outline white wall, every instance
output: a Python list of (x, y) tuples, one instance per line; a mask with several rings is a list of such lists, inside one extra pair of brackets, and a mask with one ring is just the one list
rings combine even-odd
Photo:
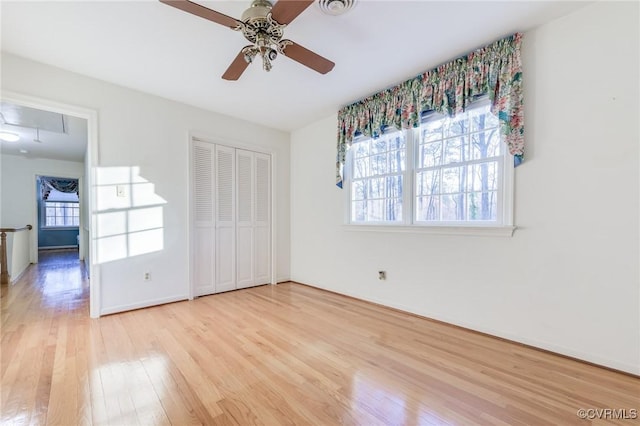
[(7, 253), (8, 259), (8, 270), (12, 284), (17, 280), (30, 264), (30, 242), (31, 232), (38, 232), (34, 229), (33, 231), (23, 231), (12, 233), (7, 235), (7, 247), (11, 252)]
[[(99, 129), (99, 169), (91, 172), (139, 167), (140, 176), (154, 185), (155, 194), (166, 201), (162, 206), (162, 232), (163, 248), (159, 251), (105, 262), (100, 265), (101, 299), (100, 313), (108, 313), (188, 298), (189, 289), (188, 252), (188, 131), (194, 131), (224, 140), (236, 141), (274, 152), (276, 157), (275, 181), (277, 188), (275, 203), (278, 218), (276, 239), (277, 259), (277, 278), (289, 279), (289, 152), (289, 134), (128, 89), (7, 54), (2, 55), (2, 89), (98, 111)], [(151, 272), (152, 280), (144, 282), (143, 275), (145, 271)], [(91, 259), (95, 263), (101, 259)]]
[[(291, 275), (294, 280), (434, 318), (637, 374), (640, 370), (639, 212), (638, 51), (638, 4), (599, 2), (525, 34), (523, 45), (526, 141), (526, 161), (516, 169), (516, 224), (519, 228), (512, 238), (445, 236), (398, 233), (351, 232), (343, 226), (345, 204), (344, 193), (334, 186), (336, 116), (328, 117), (292, 134), (291, 161), (292, 220)], [(387, 269), (389, 279), (378, 282), (376, 270)]]
[[(83, 163), (67, 161), (44, 159), (31, 159), (26, 157), (2, 154), (0, 161), (0, 167), (1, 181), (0, 194), (2, 221), (2, 227), (21, 228), (28, 224), (33, 225), (33, 231), (21, 231), (29, 236), (29, 243), (27, 249), (30, 254), (26, 261), (37, 262), (37, 245), (36, 241), (38, 225), (37, 221), (36, 198), (36, 175), (81, 178), (84, 174)], [(15, 259), (15, 265), (12, 256), (15, 252), (12, 243), (8, 245), (8, 264), (10, 268), (18, 268), (9, 271), (13, 278), (17, 277), (24, 262), (22, 259)], [(20, 248), (17, 253), (23, 253)]]

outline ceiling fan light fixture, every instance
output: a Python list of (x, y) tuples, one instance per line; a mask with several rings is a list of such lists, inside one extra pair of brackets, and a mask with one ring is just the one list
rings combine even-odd
[(343, 14), (349, 11), (355, 6), (356, 0), (319, 0), (318, 4), (322, 12), (329, 15), (335, 16)]
[(254, 46), (250, 45), (243, 48), (242, 51), (244, 59), (247, 64), (251, 64), (256, 55), (258, 54), (259, 50)]
[(17, 134), (4, 131), (0, 132), (0, 140), (6, 141), (9, 142), (17, 142), (20, 138), (21, 137)]

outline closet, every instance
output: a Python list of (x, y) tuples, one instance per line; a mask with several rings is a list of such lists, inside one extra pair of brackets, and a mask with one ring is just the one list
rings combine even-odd
[(191, 275), (194, 286), (194, 295), (198, 296), (271, 283), (271, 156), (266, 154), (193, 139), (191, 153)]

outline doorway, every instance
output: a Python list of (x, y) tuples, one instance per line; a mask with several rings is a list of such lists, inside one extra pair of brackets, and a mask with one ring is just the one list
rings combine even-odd
[(84, 252), (80, 248), (80, 213), (81, 207), (79, 179), (56, 176), (36, 176), (37, 230), (38, 261), (40, 261), (40, 254), (46, 250), (68, 250), (73, 249), (77, 250), (79, 260), (84, 260)]
[[(93, 204), (92, 175), (93, 171), (98, 164), (98, 117), (96, 111), (12, 92), (4, 91), (2, 95), (2, 129), (18, 135), (18, 144), (2, 143), (3, 162), (2, 177), (5, 182), (12, 181), (10, 191), (3, 190), (3, 199), (1, 216), (3, 222), (28, 222), (34, 226), (30, 239), (30, 263), (37, 263), (39, 242), (37, 230), (41, 213), (38, 207), (38, 179), (42, 177), (52, 177), (78, 180), (78, 236), (75, 243), (79, 248), (79, 256), (84, 259), (87, 273), (91, 278), (89, 284), (90, 316), (95, 318), (100, 316), (99, 265), (93, 263), (93, 248), (91, 234), (91, 225)], [(76, 148), (80, 144), (81, 153), (75, 152), (75, 157), (70, 161), (68, 156), (73, 150), (71, 145), (62, 145), (59, 140), (72, 138)], [(49, 128), (51, 121), (61, 123), (62, 131)], [(12, 183), (21, 181), (26, 188)], [(70, 163), (75, 163), (73, 171), (68, 167)]]

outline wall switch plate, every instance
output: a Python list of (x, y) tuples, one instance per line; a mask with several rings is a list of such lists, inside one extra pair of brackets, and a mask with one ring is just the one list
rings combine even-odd
[(125, 190), (125, 186), (123, 185), (117, 185), (116, 188), (116, 196), (119, 197), (125, 197), (126, 195)]

